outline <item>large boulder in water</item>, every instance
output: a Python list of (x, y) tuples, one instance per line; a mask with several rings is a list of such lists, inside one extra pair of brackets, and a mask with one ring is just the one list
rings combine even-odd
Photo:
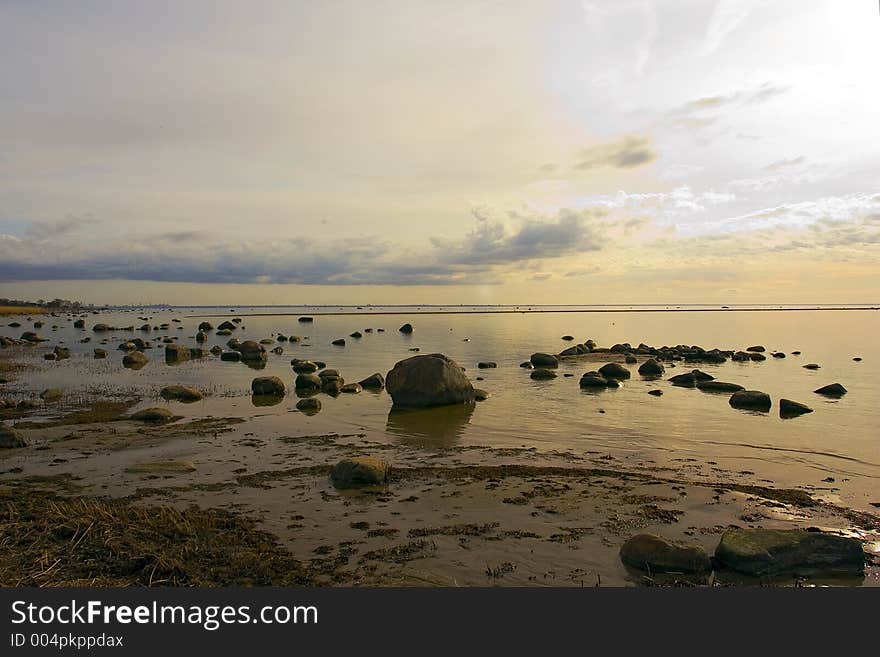
[(709, 381), (701, 381), (696, 384), (697, 389), (709, 392), (727, 392), (732, 393), (745, 390), (744, 386), (737, 384), (714, 380)]
[(238, 351), (241, 355), (242, 361), (250, 363), (262, 362), (266, 362), (268, 358), (265, 347), (257, 342), (250, 340), (240, 343)]
[(411, 357), (396, 363), (393, 369), (386, 375), (386, 387), (391, 396), (395, 406), (406, 407), (425, 407), (474, 402), (474, 388), (458, 364), (447, 356), (438, 353)]
[(741, 390), (733, 393), (729, 400), (730, 407), (741, 409), (764, 411), (765, 412), (770, 410), (772, 404), (770, 396), (766, 393), (760, 391), (748, 390)]
[(128, 368), (134, 369), (138, 369), (144, 366), (148, 361), (146, 355), (139, 351), (134, 350), (126, 354), (123, 359), (123, 365)]
[(631, 538), (621, 547), (620, 558), (628, 566), (650, 572), (663, 573), (671, 572), (680, 573), (708, 573), (711, 569), (711, 562), (708, 554), (702, 546), (696, 545), (688, 545), (676, 542), (651, 534), (641, 534)]
[(727, 529), (714, 553), (717, 561), (726, 568), (754, 576), (807, 574), (819, 572), (826, 573), (863, 573), (865, 560), (861, 542), (857, 539), (816, 532), (799, 530), (743, 529)]

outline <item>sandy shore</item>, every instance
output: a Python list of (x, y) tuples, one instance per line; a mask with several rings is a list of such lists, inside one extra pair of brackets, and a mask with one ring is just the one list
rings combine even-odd
[[(51, 584), (75, 582), (157, 584), (309, 583), (314, 585), (441, 586), (530, 585), (577, 586), (659, 584), (795, 583), (792, 578), (760, 583), (729, 572), (716, 572), (711, 580), (655, 575), (625, 568), (617, 555), (622, 544), (634, 534), (645, 532), (701, 544), (712, 553), (726, 527), (823, 528), (862, 538), (869, 552), (880, 546), (880, 517), (818, 499), (805, 490), (776, 488), (771, 482), (751, 482), (749, 473), (725, 471), (713, 463), (681, 459), (674, 468), (605, 453), (459, 446), (433, 450), (391, 441), (384, 436), (350, 432), (319, 435), (276, 435), (262, 431), (259, 420), (232, 417), (179, 420), (163, 426), (142, 425), (125, 418), (133, 400), (109, 402), (94, 401), (47, 421), (29, 421), (20, 410), (5, 411), (7, 419), (15, 416), (28, 448), (0, 450), (0, 493), (7, 505), (0, 550), (16, 556), (16, 581), (7, 571), (3, 584)], [(83, 514), (107, 519), (117, 533), (123, 524), (138, 530), (138, 541), (123, 540), (125, 551), (91, 543), (95, 521), (71, 528), (53, 548), (57, 564), (23, 563), (29, 545), (20, 533), (26, 530), (46, 541), (41, 512), (78, 499), (113, 509)], [(336, 490), (328, 478), (331, 466), (343, 457), (375, 455), (393, 464), (389, 484), (369, 489)], [(237, 545), (258, 545), (280, 567), (254, 573), (234, 563), (241, 555), (222, 540), (233, 526)], [(877, 585), (878, 569), (870, 560), (865, 579), (810, 580), (814, 583)], [(165, 534), (165, 506), (177, 510), (172, 527), (192, 528), (193, 535)], [(194, 552), (215, 556), (190, 564), (180, 555)], [(140, 550), (154, 557), (120, 561), (120, 555)], [(94, 572), (81, 572), (84, 558), (94, 563)]]

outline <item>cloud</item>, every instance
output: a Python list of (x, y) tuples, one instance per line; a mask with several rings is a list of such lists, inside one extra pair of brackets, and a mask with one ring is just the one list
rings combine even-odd
[(805, 156), (799, 156), (794, 158), (778, 160), (769, 164), (764, 167), (764, 170), (774, 172), (784, 169), (801, 166), (805, 161)]
[(599, 218), (605, 213), (603, 208), (562, 210), (549, 217), (524, 211), (510, 212), (500, 217), (487, 210), (474, 210), (475, 228), (460, 239), (433, 239), (422, 249), (409, 249), (371, 236), (321, 241), (309, 238), (235, 240), (228, 236), (190, 231), (147, 235), (111, 234), (105, 229), (101, 243), (76, 238), (69, 229), (51, 233), (43, 223), (33, 223), (23, 239), (0, 234), (0, 279), (7, 281), (75, 279), (96, 280), (111, 279), (203, 283), (285, 283), (315, 285), (439, 285), (499, 283), (507, 271), (531, 263), (601, 249), (605, 243)]
[(628, 136), (618, 141), (597, 145), (582, 150), (579, 155), (579, 160), (573, 167), (578, 170), (587, 170), (602, 167), (607, 167), (627, 169), (638, 167), (650, 163), (658, 158), (648, 138), (637, 136)]

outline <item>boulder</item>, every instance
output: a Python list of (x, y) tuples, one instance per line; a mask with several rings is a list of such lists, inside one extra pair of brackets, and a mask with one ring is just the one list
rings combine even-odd
[(756, 410), (765, 412), (770, 410), (772, 404), (770, 396), (766, 393), (760, 391), (748, 390), (741, 390), (733, 393), (729, 399), (729, 403), (731, 407), (739, 409)]
[(373, 457), (354, 457), (341, 460), (332, 468), (330, 475), (331, 480), (335, 486), (343, 488), (370, 485), (380, 485), (386, 483), (390, 472), (390, 466), (386, 461)]
[(358, 331), (353, 331), (349, 336), (349, 337), (357, 339), (362, 338), (362, 334)]
[(242, 361), (250, 363), (264, 363), (268, 360), (268, 355), (264, 346), (252, 340), (247, 340), (249, 341), (242, 342), (238, 350), (241, 355)]
[(204, 321), (198, 325), (198, 330), (201, 332), (207, 332), (213, 330), (213, 326), (210, 322)]
[(168, 409), (162, 408), (148, 408), (134, 413), (130, 417), (131, 420), (152, 424), (165, 424), (171, 422), (174, 418), (173, 414)]
[(663, 391), (659, 389), (653, 389), (649, 391), (648, 390), (648, 394), (654, 396), (658, 396), (658, 397), (663, 395)]
[(107, 354), (106, 350), (102, 348), (95, 348), (93, 352), (95, 360), (96, 359), (102, 359), (106, 358)]
[(478, 362), (478, 368), (481, 369), (497, 368), (497, 363), (489, 361), (480, 361), (482, 362)]
[(547, 369), (558, 368), (559, 364), (558, 358), (556, 356), (546, 353), (538, 352), (531, 355), (530, 362), (533, 367)]
[(779, 402), (779, 415), (783, 418), (791, 418), (813, 412), (813, 409), (801, 403), (782, 398)]
[(484, 401), (490, 397), (490, 393), (482, 389), (476, 388), (474, 389), (475, 401)]
[(573, 341), (574, 339), (574, 337), (570, 335), (563, 335), (561, 339), (565, 341)]
[(754, 346), (748, 347), (747, 346), (746, 351), (751, 352), (763, 352), (765, 351), (765, 347), (760, 345), (756, 345)]
[(661, 364), (653, 358), (648, 358), (638, 369), (638, 373), (643, 376), (660, 376), (664, 374), (665, 370), (662, 364)]
[(396, 407), (425, 407), (474, 402), (474, 389), (461, 367), (453, 360), (442, 354), (431, 354), (411, 357), (396, 363), (386, 377), (386, 386)]
[(236, 351), (228, 351), (220, 354), (221, 361), (232, 362), (237, 362), (241, 360), (241, 354)]
[(860, 573), (864, 571), (864, 555), (861, 543), (858, 539), (817, 532), (797, 530), (745, 529), (736, 528), (725, 531), (715, 553), (716, 560), (723, 566), (739, 572), (755, 576), (807, 574), (812, 573)]
[(58, 346), (54, 346), (53, 352), (58, 360), (65, 359), (70, 357), (70, 351), (68, 347)]
[(202, 331), (200, 331), (196, 334), (195, 338), (198, 343), (203, 343), (207, 341), (208, 337), (206, 333)]
[(604, 365), (598, 369), (599, 374), (607, 379), (609, 378), (616, 379), (629, 379), (631, 375), (630, 371), (618, 363), (612, 362)]
[(803, 368), (811, 370), (816, 370), (820, 369), (820, 365), (815, 363), (810, 363), (802, 366)]
[(674, 385), (679, 386), (694, 387), (698, 382), (714, 380), (714, 377), (699, 370), (693, 370), (690, 372), (684, 373), (672, 376), (668, 381)]
[(331, 345), (336, 346), (345, 346), (346, 342), (345, 339), (339, 338), (340, 339), (336, 339), (331, 342)]
[(694, 574), (709, 573), (712, 569), (710, 557), (704, 548), (698, 545), (690, 545), (673, 541), (651, 534), (639, 534), (626, 541), (620, 550), (620, 559), (628, 566), (653, 573), (671, 573)]
[(340, 389), (340, 392), (348, 394), (356, 394), (362, 392), (362, 386), (358, 383), (351, 383), (343, 385)]
[(399, 328), (399, 332), (403, 333), (404, 334), (411, 334), (413, 331), (413, 326), (409, 323), (405, 323)]
[(180, 385), (171, 385), (162, 388), (160, 395), (165, 399), (179, 401), (185, 403), (192, 403), (203, 399), (202, 393), (198, 390), (192, 387)]
[(251, 384), (252, 394), (257, 395), (284, 396), (286, 392), (286, 387), (284, 383), (279, 377), (273, 376), (267, 377), (258, 377), (253, 379)]
[(237, 328), (236, 324), (227, 320), (223, 322), (217, 327), (219, 331), (231, 331)]
[(79, 329), (84, 329), (85, 327), (85, 320), (81, 319), (78, 319), (80, 320), (76, 320), (73, 324), (73, 327)]
[(33, 343), (44, 342), (48, 340), (31, 331), (27, 331), (22, 334), (20, 339), (23, 341)]
[(775, 352), (771, 354), (773, 358), (782, 359), (786, 358), (786, 354), (782, 352)]
[(830, 397), (841, 397), (847, 393), (847, 389), (839, 383), (833, 383), (814, 390), (814, 393)]
[(380, 373), (375, 373), (359, 382), (359, 384), (365, 389), (382, 389), (385, 384), (384, 376)]
[(27, 443), (23, 436), (15, 429), (0, 423), (0, 448), (17, 448), (26, 447)]
[(302, 316), (298, 318), (298, 322), (303, 323), (311, 323), (315, 320), (311, 317), (307, 316)]

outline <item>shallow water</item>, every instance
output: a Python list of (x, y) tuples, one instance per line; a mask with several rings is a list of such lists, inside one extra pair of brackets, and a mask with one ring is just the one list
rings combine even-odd
[[(15, 357), (37, 368), (17, 375), (14, 383), (0, 388), (2, 396), (32, 396), (47, 387), (64, 387), (70, 401), (89, 391), (136, 392), (147, 396), (141, 407), (167, 404), (156, 396), (161, 386), (173, 383), (193, 384), (211, 393), (204, 401), (188, 405), (173, 403), (175, 413), (187, 416), (261, 416), (260, 426), (295, 434), (356, 429), (431, 450), (451, 445), (534, 446), (539, 449), (631, 455), (661, 465), (693, 459), (785, 487), (806, 486), (818, 496), (867, 511), (880, 497), (880, 429), (876, 414), (880, 397), (880, 355), (875, 338), (880, 332), (880, 313), (873, 310), (710, 310), (690, 307), (590, 308), (591, 312), (569, 312), (577, 307), (492, 307), (490, 313), (433, 314), (485, 308), (339, 308), (183, 308), (116, 311), (86, 316), (86, 330), (73, 329), (71, 317), (42, 317), (46, 325), (37, 332), (51, 340), (37, 347), (15, 348)], [(536, 351), (557, 352), (570, 345), (559, 338), (566, 334), (607, 347), (619, 342), (653, 345), (697, 344), (705, 348), (742, 349), (757, 343), (767, 347), (767, 361), (698, 366), (721, 380), (768, 392), (775, 403), (769, 414), (733, 410), (727, 402), (729, 396), (670, 386), (664, 379), (692, 368), (684, 364), (668, 369), (663, 380), (647, 381), (636, 374), (619, 389), (583, 393), (578, 386), (578, 376), (606, 361), (563, 362), (555, 380), (536, 382), (518, 365)], [(357, 381), (375, 372), (386, 373), (397, 361), (414, 355), (413, 347), (422, 353), (443, 352), (464, 366), (475, 385), (492, 393), (490, 399), (475, 406), (392, 413), (390, 396), (366, 391), (358, 395), (320, 396), (324, 409), (312, 418), (292, 411), (297, 398), (292, 394), (274, 406), (255, 406), (250, 396), (250, 381), (256, 375), (278, 375), (292, 388), (291, 357), (323, 360), (349, 381)], [(192, 347), (197, 325), (206, 318), (216, 325), (230, 316), (244, 319), (233, 337), (258, 340), (280, 334), (301, 336), (302, 343), (282, 343), (283, 355), (271, 354), (262, 372), (212, 356), (171, 366), (165, 363), (160, 339), (167, 334)], [(158, 347), (146, 352), (151, 361), (140, 371), (124, 369), (118, 343), (136, 336), (148, 338)], [(171, 323), (169, 331), (93, 333), (90, 327), (98, 321), (124, 327), (144, 324), (137, 317), (149, 317), (149, 324)], [(808, 404), (814, 413), (787, 420), (779, 419), (777, 403), (783, 397)], [(831, 382), (841, 382), (850, 392), (839, 400), (827, 399), (811, 391)], [(56, 362), (43, 361), (42, 355), (61, 342), (71, 348), (72, 358)], [(92, 350), (107, 338), (108, 359), (92, 360)], [(22, 328), (0, 327), (0, 335), (18, 336), (31, 325), (21, 319)], [(204, 349), (229, 340), (211, 333)], [(496, 361), (497, 369), (477, 370), (480, 360)], [(348, 337), (352, 331), (381, 328), (358, 339)], [(406, 321), (416, 328), (411, 336), (396, 329)], [(314, 323), (297, 323), (300, 314), (312, 314)], [(333, 347), (331, 340), (344, 336), (346, 347)], [(775, 350), (788, 354), (784, 360), (768, 357)], [(661, 398), (646, 394), (654, 387), (664, 390)], [(804, 370), (805, 363), (819, 363), (820, 370)]]

